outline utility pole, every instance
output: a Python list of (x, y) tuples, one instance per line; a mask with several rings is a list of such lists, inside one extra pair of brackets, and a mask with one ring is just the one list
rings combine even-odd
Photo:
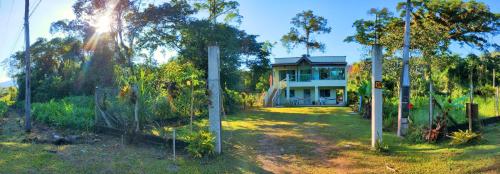
[(405, 27), (404, 40), (403, 55), (402, 64), (403, 62), (400, 84), (400, 92), (398, 112), (398, 126), (397, 135), (401, 137), (406, 135), (408, 127), (408, 122), (410, 98), (410, 87), (409, 64), (409, 58), (410, 36), (410, 22), (411, 4), (411, 0), (407, 0), (406, 11)]
[(209, 128), (211, 132), (215, 137), (215, 152), (220, 155), (222, 151), (221, 124), (221, 97), (220, 74), (220, 54), (218, 46), (208, 46), (208, 79), (209, 97), (210, 101), (208, 109), (209, 111)]
[(375, 148), (378, 143), (382, 142), (382, 108), (383, 104), (382, 95), (382, 47), (378, 44), (374, 44), (372, 52), (373, 55), (372, 62), (372, 109), (371, 116), (372, 140), (371, 142), (372, 148)]
[(496, 89), (495, 100), (495, 116), (499, 116), (498, 107), (499, 103), (498, 98), (499, 93), (498, 95), (498, 87), (496, 87), (496, 72), (494, 67), (493, 72), (493, 88)]
[(30, 133), (31, 129), (31, 99), (30, 94), (31, 96), (30, 85), (30, 51), (29, 30), (29, 0), (25, 0), (25, 13), (24, 20), (25, 40), (25, 103), (25, 131)]

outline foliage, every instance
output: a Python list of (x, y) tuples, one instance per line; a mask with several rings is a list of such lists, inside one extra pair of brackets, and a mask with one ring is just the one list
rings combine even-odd
[(360, 113), (363, 117), (364, 118), (370, 118), (371, 116), (371, 82), (367, 81), (362, 81), (360, 86), (358, 87), (357, 92), (358, 96), (360, 96), (362, 97), (362, 101), (361, 106), (362, 106), (361, 113)]
[(199, 21), (192, 21), (180, 30), (180, 34), (183, 39), (179, 42), (179, 55), (178, 59), (183, 63), (191, 62), (194, 66), (196, 68), (205, 72), (205, 79), (208, 71), (208, 63), (207, 59), (208, 51), (207, 47), (216, 44), (220, 47), (220, 71), (223, 72), (220, 76), (222, 88), (236, 89), (241, 82), (241, 78), (238, 69), (242, 65), (241, 56), (247, 56), (258, 55), (261, 50), (261, 44), (257, 43), (256, 38), (258, 36), (249, 34), (232, 26), (225, 24), (213, 24), (205, 20), (201, 20)]
[(185, 138), (185, 139), (188, 144), (187, 148), (186, 149), (193, 157), (197, 158), (201, 158), (209, 155), (213, 155), (215, 151), (215, 136), (210, 132), (205, 130), (201, 130), (197, 132), (193, 132)]
[(266, 42), (260, 43), (260, 47), (259, 51), (254, 59), (250, 59), (246, 61), (246, 65), (249, 69), (249, 82), (248, 87), (245, 88), (249, 91), (255, 91), (259, 92), (266, 91), (269, 86), (269, 78), (268, 78), (271, 74), (271, 62), (269, 57), (272, 52), (273, 44), (267, 41)]
[(397, 129), (398, 121), (398, 112), (399, 100), (396, 99), (398, 98), (386, 98), (383, 104), (383, 127), (384, 131), (394, 131)]
[[(312, 10), (308, 10), (297, 14), (291, 21), (292, 26), (289, 32), (283, 36), (282, 35), (281, 41), (283, 44), (289, 51), (297, 46), (302, 44), (305, 45), (307, 51), (305, 55), (309, 55), (310, 51), (317, 50), (323, 51), (325, 49), (325, 45), (312, 37), (312, 34), (326, 34), (331, 32), (331, 27), (327, 26), (327, 20), (323, 17), (314, 15)], [(303, 32), (299, 32), (300, 29)]]
[[(141, 124), (165, 126), (167, 124), (171, 124), (175, 121), (180, 121), (185, 120), (191, 116), (191, 109), (192, 107), (194, 116), (202, 116), (206, 115), (206, 107), (208, 100), (205, 90), (206, 83), (203, 78), (204, 73), (196, 68), (190, 63), (181, 64), (179, 60), (174, 59), (158, 67), (154, 67), (142, 66), (137, 68), (136, 76), (127, 79), (124, 75), (119, 75), (120, 79), (119, 84), (121, 86), (121, 95), (118, 97), (123, 101), (133, 104), (130, 100), (134, 81), (137, 86), (138, 90), (139, 112)], [(124, 73), (122, 68), (121, 70), (118, 74)], [(130, 116), (133, 114), (126, 114)]]
[(456, 132), (453, 132), (450, 137), (451, 139), (450, 145), (451, 144), (452, 145), (458, 146), (459, 145), (467, 145), (474, 144), (478, 143), (482, 139), (480, 134), (473, 132), (469, 130), (463, 131), (464, 130), (460, 130)]
[(209, 14), (208, 20), (215, 22), (216, 24), (218, 16), (219, 17), (225, 15), (224, 20), (225, 22), (229, 22), (235, 20), (237, 21), (235, 22), (241, 23), (241, 19), (242, 17), (239, 13), (239, 12), (238, 8), (239, 4), (237, 1), (215, 0), (204, 0), (207, 2), (198, 3), (200, 2), (194, 3), (194, 5), (195, 9), (200, 10), (207, 10)]
[(414, 125), (410, 124), (410, 126), (408, 130), (408, 134), (405, 137), (406, 140), (412, 143), (421, 143), (425, 142), (424, 136), (425, 132), (425, 131), (424, 127), (421, 125)]
[(388, 144), (386, 144), (381, 141), (377, 141), (375, 144), (375, 146), (374, 150), (379, 153), (388, 153), (390, 152), (390, 148)]
[(0, 101), (5, 103), (10, 106), (14, 104), (17, 98), (18, 92), (16, 87), (9, 87), (7, 88), (0, 88)]
[(356, 42), (363, 45), (372, 45), (376, 43), (380, 43), (381, 38), (386, 36), (387, 30), (386, 28), (389, 23), (396, 19), (390, 11), (386, 7), (380, 10), (372, 8), (368, 13), (368, 14), (377, 16), (376, 17), (375, 21), (369, 20), (360, 19), (355, 21), (352, 26), (356, 28), (356, 34), (352, 36), (348, 36), (343, 42)]
[[(42, 39), (38, 39), (30, 46), (31, 72), (31, 87), (32, 101), (37, 102), (43, 102), (54, 98), (58, 99), (72, 94), (76, 94), (80, 93), (79, 88), (80, 83), (78, 83), (81, 68), (85, 61), (83, 54), (81, 51), (82, 43), (75, 38), (68, 37), (66, 38), (55, 38), (50, 40)], [(24, 52), (17, 52), (12, 55), (9, 63), (11, 68), (13, 68), (13, 75), (16, 79), (19, 86), (18, 100), (24, 99), (25, 81), (25, 76), (24, 71), (18, 71), (24, 68), (25, 64), (24, 59)]]
[(94, 102), (93, 97), (81, 96), (73, 96), (71, 97), (67, 97), (60, 100), (51, 100), (47, 102), (43, 103), (33, 103), (32, 106), (33, 118), (37, 121), (42, 122), (55, 127), (67, 129), (73, 129), (85, 131), (89, 131), (93, 128), (94, 120)]
[(0, 101), (0, 118), (6, 116), (5, 114), (6, 114), (8, 110), (8, 106), (7, 103), (3, 102), (5, 101)]

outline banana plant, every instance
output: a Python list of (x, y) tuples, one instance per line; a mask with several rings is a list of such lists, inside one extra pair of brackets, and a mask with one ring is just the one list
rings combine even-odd
[[(360, 98), (360, 110), (363, 114), (364, 119), (365, 118), (369, 118), (371, 113), (370, 102), (371, 104), (371, 82), (366, 80), (363, 80), (357, 90), (358, 95)], [(366, 101), (367, 104), (363, 107), (363, 97), (364, 98), (368, 99)], [(365, 108), (363, 109), (361, 108)]]

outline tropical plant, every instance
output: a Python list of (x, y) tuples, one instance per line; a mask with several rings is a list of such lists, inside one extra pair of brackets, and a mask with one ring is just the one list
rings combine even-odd
[(94, 124), (94, 102), (93, 97), (79, 96), (74, 96), (72, 97), (67, 97), (60, 100), (51, 100), (47, 102), (43, 103), (33, 103), (32, 106), (33, 116), (34, 120), (53, 126), (60, 128), (71, 130), (89, 131), (93, 128)]
[(209, 155), (213, 155), (215, 151), (215, 136), (211, 133), (205, 130), (201, 130), (197, 132), (190, 132), (185, 139), (188, 144), (189, 145), (185, 148), (191, 155), (192, 156), (196, 158), (201, 158)]
[(360, 102), (361, 105), (363, 118), (371, 118), (371, 82), (367, 81), (362, 81), (360, 86), (359, 86), (357, 90), (358, 96), (360, 96), (361, 101)]
[(451, 140), (450, 144), (453, 145), (457, 146), (460, 145), (468, 145), (477, 143), (481, 141), (482, 137), (480, 134), (473, 132), (469, 130), (463, 131), (464, 130), (460, 130), (456, 132), (453, 132), (450, 137), (451, 139)]
[(6, 103), (2, 101), (0, 101), (0, 118), (3, 117), (5, 117), (8, 110), (8, 106), (7, 103)]

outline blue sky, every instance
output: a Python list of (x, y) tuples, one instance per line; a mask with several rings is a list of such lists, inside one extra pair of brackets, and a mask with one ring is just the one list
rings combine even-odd
[[(237, 0), (240, 4), (240, 13), (243, 17), (242, 22), (239, 27), (248, 33), (259, 35), (258, 41), (266, 41), (277, 42), (273, 50), (273, 57), (283, 57), (298, 56), (305, 53), (305, 49), (301, 48), (296, 49), (289, 53), (281, 44), (279, 41), (282, 35), (286, 34), (291, 26), (290, 19), (303, 10), (313, 10), (315, 14), (325, 17), (332, 28), (332, 33), (317, 36), (318, 39), (326, 44), (326, 48), (324, 52), (314, 52), (310, 55), (329, 55), (346, 56), (349, 64), (359, 59), (363, 51), (361, 45), (353, 43), (348, 43), (342, 42), (346, 37), (354, 33), (354, 28), (352, 28), (352, 24), (355, 20), (363, 18), (372, 18), (366, 14), (370, 8), (381, 8), (386, 7), (398, 14), (395, 10), (396, 4), (402, 0)], [(3, 62), (11, 54), (15, 51), (23, 49), (24, 37), (24, 32), (18, 37), (22, 27), (24, 8), (24, 0), (0, 0), (0, 33), (0, 62)], [(74, 18), (71, 7), (74, 1), (68, 0), (42, 0), (39, 6), (30, 19), (30, 35), (32, 44), (37, 37), (52, 37), (49, 32), (49, 28), (51, 23), (57, 20)], [(500, 13), (500, 1), (496, 0), (478, 0), (487, 4), (493, 12)], [(461, 47), (456, 44), (451, 47), (453, 51), (463, 55), (469, 53), (476, 51), (468, 46)], [(0, 82), (8, 80), (6, 65), (2, 63), (0, 67)], [(500, 36), (489, 39), (500, 44)], [(39, 0), (31, 0), (31, 10)]]

